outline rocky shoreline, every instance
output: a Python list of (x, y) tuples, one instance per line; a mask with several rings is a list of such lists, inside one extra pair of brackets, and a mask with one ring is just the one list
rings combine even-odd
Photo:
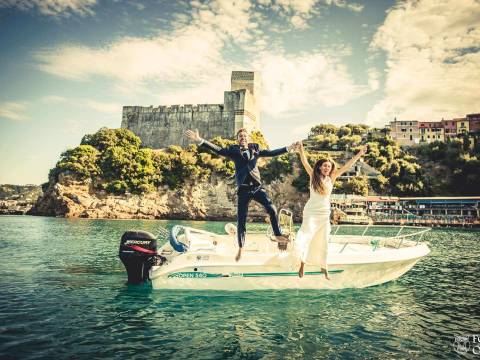
[(24, 215), (31, 209), (34, 204), (34, 203), (29, 201), (7, 200), (1, 200), (0, 203), (0, 215)]
[[(187, 184), (180, 189), (173, 190), (166, 187), (160, 188), (155, 192), (141, 195), (128, 194), (122, 195), (116, 195), (108, 194), (104, 191), (95, 190), (91, 184), (86, 184), (77, 180), (70, 175), (61, 174), (57, 183), (49, 183), (44, 193), (27, 213), (28, 215), (76, 218), (129, 219), (171, 219), (194, 220), (219, 220), (234, 221), (236, 217), (236, 200), (235, 185), (218, 178), (211, 178), (209, 182)], [(278, 209), (283, 207), (291, 209), (295, 214), (294, 219), (299, 222), (303, 207), (307, 199), (308, 194), (300, 194), (291, 184), (292, 178), (287, 178), (280, 181), (264, 186)], [(252, 201), (249, 211), (249, 221), (264, 221), (266, 217), (265, 209)]]
[(32, 207), (36, 203), (38, 198), (42, 195), (42, 190), (40, 186), (34, 185), (10, 185), (6, 184), (4, 185), (0, 185), (0, 215), (25, 215)]

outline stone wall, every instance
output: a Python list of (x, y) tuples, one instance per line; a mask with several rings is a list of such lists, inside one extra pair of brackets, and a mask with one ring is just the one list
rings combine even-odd
[(140, 137), (143, 145), (155, 149), (159, 149), (174, 145), (187, 146), (190, 142), (183, 136), (186, 129), (198, 129), (201, 136), (208, 139), (218, 136), (225, 138), (234, 137), (239, 128), (246, 128), (251, 131), (259, 130), (260, 120), (259, 102), (258, 98), (260, 91), (259, 77), (253, 72), (232, 72), (232, 90), (224, 92), (224, 104), (177, 105), (156, 107), (128, 106), (123, 107), (121, 127), (130, 130)]
[(202, 105), (176, 105), (168, 107), (163, 106), (155, 107), (150, 107), (128, 106), (123, 107), (122, 123), (120, 127), (129, 129), (141, 138), (143, 145), (155, 149), (164, 148), (170, 145), (175, 145), (186, 146), (190, 143), (184, 135), (185, 130), (190, 129), (198, 129), (202, 137), (210, 138), (215, 136), (230, 137), (234, 131), (234, 109), (225, 111), (224, 105), (216, 105), (204, 104)]

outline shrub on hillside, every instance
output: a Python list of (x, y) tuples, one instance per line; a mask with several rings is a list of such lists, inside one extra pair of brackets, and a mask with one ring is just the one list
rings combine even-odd
[(100, 169), (98, 165), (99, 151), (95, 148), (89, 145), (81, 145), (75, 148), (67, 150), (61, 154), (60, 158), (55, 167), (50, 172), (50, 176), (54, 177), (55, 181), (58, 179), (58, 174), (62, 172), (71, 172), (77, 175), (82, 181), (96, 176), (100, 174)]

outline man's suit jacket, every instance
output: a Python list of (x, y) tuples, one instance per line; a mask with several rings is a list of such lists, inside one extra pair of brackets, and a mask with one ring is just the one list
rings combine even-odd
[(235, 177), (237, 186), (243, 184), (248, 173), (261, 185), (261, 179), (259, 170), (257, 166), (257, 162), (260, 157), (271, 157), (283, 154), (287, 152), (287, 147), (285, 147), (273, 150), (260, 150), (258, 143), (249, 143), (248, 147), (250, 154), (249, 160), (245, 159), (239, 145), (232, 145), (226, 148), (222, 148), (205, 140), (200, 146), (204, 146), (209, 149), (220, 155), (228, 157), (235, 163)]

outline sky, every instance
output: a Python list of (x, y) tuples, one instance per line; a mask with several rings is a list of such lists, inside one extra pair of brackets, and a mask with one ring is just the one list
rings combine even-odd
[(54, 166), (62, 152), (79, 144), (82, 137), (103, 127), (120, 128), (122, 105), (222, 104), (224, 91), (230, 89), (231, 70), (259, 71), (262, 79), (261, 129), (271, 146), (282, 146), (305, 137), (312, 126), (323, 123), (335, 124), (360, 123), (381, 127), (393, 119), (431, 121), (458, 117), (480, 112), (480, 0), (355, 1), (341, 0), (221, 0), (197, 1), (43, 0), (0, 0), (0, 183), (21, 184), (40, 184), (48, 180), (48, 171)]

